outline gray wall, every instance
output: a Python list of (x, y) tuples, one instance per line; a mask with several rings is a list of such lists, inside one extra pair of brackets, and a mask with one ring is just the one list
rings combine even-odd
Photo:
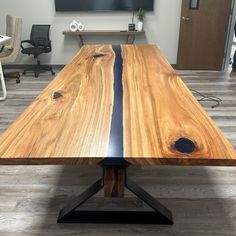
[[(122, 12), (109, 12), (97, 13), (93, 12), (89, 13), (80, 12), (72, 13), (55, 13), (54, 0), (1, 0), (0, 19), (0, 33), (4, 34), (5, 30), (5, 18), (6, 14), (12, 14), (23, 18), (23, 26), (22, 39), (28, 39), (29, 37), (31, 26), (33, 24), (51, 24), (51, 37), (53, 50), (51, 54), (43, 55), (41, 57), (44, 63), (59, 64), (66, 64), (70, 59), (79, 49), (76, 38), (63, 36), (62, 31), (66, 30), (71, 21), (75, 19), (83, 23), (88, 31), (94, 29), (98, 30), (107, 29), (123, 30), (127, 29), (127, 25), (131, 22), (132, 13)], [(155, 0), (155, 8), (154, 12), (146, 14), (145, 24), (144, 27), (146, 31), (146, 37), (140, 38), (136, 40), (136, 43), (150, 43), (159, 45), (171, 64), (175, 64), (177, 55), (179, 31), (181, 6), (181, 0)], [(107, 38), (102, 37), (90, 38), (85, 38), (85, 43), (109, 43), (118, 44), (123, 43), (125, 39), (121, 37), (114, 37), (107, 36)], [(18, 64), (28, 63), (32, 63), (32, 58), (20, 54), (17, 61)]]

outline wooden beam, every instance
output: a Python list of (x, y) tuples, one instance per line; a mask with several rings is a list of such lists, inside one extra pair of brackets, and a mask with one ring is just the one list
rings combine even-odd
[(109, 198), (113, 197), (117, 197), (121, 198), (124, 197), (125, 181), (126, 173), (126, 169), (124, 168), (117, 168), (107, 167), (103, 167), (104, 171), (103, 175), (104, 183), (104, 196)]

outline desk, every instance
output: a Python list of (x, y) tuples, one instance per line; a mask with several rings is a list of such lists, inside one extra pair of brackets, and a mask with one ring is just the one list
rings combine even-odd
[[(126, 169), (131, 165), (236, 165), (236, 153), (233, 147), (194, 97), (157, 47), (153, 45), (125, 45), (114, 47), (110, 45), (88, 45), (82, 47), (78, 53), (20, 116), (0, 137), (0, 164), (26, 164), (100, 165), (103, 169), (103, 176), (83, 193), (77, 197), (61, 210), (58, 219), (58, 223), (73, 222), (83, 222), (158, 223), (173, 224), (171, 211), (127, 177)], [(124, 189), (127, 188), (151, 207), (154, 212), (140, 212), (82, 211), (74, 210), (103, 188), (105, 197), (124, 197)]]
[(108, 36), (106, 35), (115, 36), (127, 36), (127, 39), (126, 44), (133, 44), (135, 40), (135, 36), (141, 35), (145, 35), (145, 31), (126, 31), (108, 30), (103, 30), (105, 31), (97, 30), (93, 30), (91, 31), (78, 31), (74, 32), (70, 31), (63, 31), (63, 35), (73, 36), (77, 36), (79, 41), (79, 45), (81, 48), (84, 44), (84, 41), (83, 36)]
[[(5, 83), (4, 76), (1, 63), (1, 59), (0, 61), (0, 75), (1, 83), (3, 94), (3, 95), (4, 96), (0, 97), (0, 101), (3, 100), (5, 100), (7, 96), (7, 93)], [(10, 40), (11, 37), (0, 35), (0, 45), (3, 44), (9, 40)]]

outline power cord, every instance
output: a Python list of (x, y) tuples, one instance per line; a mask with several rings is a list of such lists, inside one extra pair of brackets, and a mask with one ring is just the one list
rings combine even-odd
[(216, 104), (210, 107), (213, 108), (220, 106), (220, 104), (222, 101), (223, 100), (218, 97), (209, 95), (205, 95), (195, 90), (190, 89), (191, 92), (196, 93), (202, 97), (199, 99), (198, 100), (199, 102), (210, 101), (216, 102)]

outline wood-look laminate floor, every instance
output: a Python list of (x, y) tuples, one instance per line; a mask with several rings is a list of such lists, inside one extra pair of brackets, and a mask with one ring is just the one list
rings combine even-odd
[[(141, 185), (146, 190), (172, 210), (175, 221), (174, 226), (142, 225), (101, 225), (87, 224), (75, 225), (57, 224), (56, 220), (59, 209), (71, 196), (81, 192), (101, 175), (101, 171), (98, 167), (52, 166), (0, 166), (0, 236), (24, 236), (47, 235), (52, 236), (97, 235), (153, 235), (168, 236), (236, 236), (236, 167), (176, 167), (172, 166), (160, 167), (130, 167), (129, 176)], [(186, 72), (180, 71), (178, 72), (189, 87), (203, 93), (218, 96), (223, 100), (222, 106), (212, 109), (212, 103), (203, 103), (204, 107), (236, 148), (236, 78), (230, 79), (227, 73), (221, 72)], [(27, 76), (21, 77), (21, 84), (16, 84), (14, 79), (6, 79), (8, 94), (7, 100), (0, 103), (0, 134), (4, 131), (31, 102), (35, 97), (51, 80), (51, 76), (42, 75), (38, 78)], [(140, 201), (135, 200), (131, 194), (127, 193), (126, 205), (130, 207), (143, 207)], [(99, 193), (89, 204), (96, 209), (105, 203), (101, 197), (103, 193)], [(118, 208), (116, 200), (108, 205)]]

